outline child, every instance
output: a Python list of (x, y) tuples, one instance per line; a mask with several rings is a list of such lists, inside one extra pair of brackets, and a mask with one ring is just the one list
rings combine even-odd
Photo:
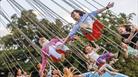
[(117, 57), (117, 54), (113, 54), (109, 52), (104, 53), (101, 55), (97, 54), (97, 52), (100, 48), (98, 45), (93, 42), (95, 44), (96, 48), (93, 47), (89, 45), (85, 47), (85, 51), (86, 57), (87, 55), (89, 59), (92, 59), (97, 62), (95, 63), (99, 66), (101, 66), (107, 62), (105, 61), (110, 61), (108, 60), (112, 59), (115, 61), (119, 59), (115, 59), (113, 58)]
[(69, 40), (79, 31), (81, 31), (88, 40), (91, 41), (98, 40), (101, 36), (101, 31), (104, 27), (103, 23), (102, 25), (98, 20), (95, 20), (95, 18), (97, 15), (98, 14), (104, 11), (105, 10), (110, 8), (114, 6), (114, 3), (110, 3), (109, 1), (109, 4), (105, 7), (101, 9), (99, 9), (90, 13), (86, 13), (80, 10), (73, 10), (71, 14), (71, 16), (76, 22), (76, 24), (74, 24), (72, 29), (66, 38), (65, 37), (64, 43), (65, 43)]
[[(106, 71), (112, 74), (115, 73), (110, 71), (106, 68), (110, 68), (110, 70), (114, 71), (119, 71), (117, 70), (112, 68), (110, 65), (106, 64), (106, 61), (115, 57), (116, 57), (116, 54), (113, 54), (108, 52), (101, 55), (100, 55), (95, 52), (99, 50), (97, 49), (100, 49), (100, 47), (94, 43), (96, 46), (96, 48), (93, 48), (93, 47), (89, 45), (85, 47), (85, 53), (86, 55), (85, 56), (89, 59), (89, 63), (91, 63), (88, 65), (92, 66), (90, 64), (95, 64), (97, 70), (97, 67), (100, 71), (104, 69)], [(118, 59), (112, 59), (116, 62)], [(102, 67), (104, 68), (101, 68)]]
[(120, 25), (117, 29), (120, 35), (123, 37), (122, 42), (126, 43), (127, 44), (133, 48), (136, 49), (138, 49), (138, 28), (137, 28), (132, 25)]
[(130, 56), (138, 59), (138, 50), (133, 48), (130, 46), (122, 42), (121, 45), (121, 46), (125, 52), (125, 54), (124, 52), (125, 58), (129, 58), (127, 57)]
[(57, 38), (56, 37), (50, 40), (51, 41), (48, 40), (44, 37), (40, 37), (39, 39), (39, 43), (42, 47), (41, 51), (42, 55), (42, 67), (41, 74), (43, 72), (47, 63), (47, 57), (53, 57), (51, 58), (55, 61), (54, 62), (64, 61), (65, 57), (65, 52), (69, 50), (69, 48), (67, 46), (63, 45), (62, 40)]

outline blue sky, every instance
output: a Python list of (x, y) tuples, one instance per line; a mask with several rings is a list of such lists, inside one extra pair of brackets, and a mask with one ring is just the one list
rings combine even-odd
[[(136, 13), (136, 16), (134, 16), (134, 20), (132, 22), (136, 25), (138, 25), (138, 9), (137, 11), (138, 7), (138, 0), (95, 0), (97, 1), (103, 5), (105, 5), (109, 2), (115, 2), (115, 6), (112, 8), (110, 9), (116, 14), (117, 14), (121, 12), (128, 14), (131, 13)], [(69, 21), (67, 22), (74, 22), (68, 13), (64, 11), (56, 5), (50, 0), (41, 0), (42, 2), (57, 13), (67, 20)], [(20, 14), (18, 12), (14, 11), (14, 9), (8, 4), (7, 0), (2, 0), (0, 3), (0, 5), (8, 14), (10, 16), (15, 13), (16, 13)], [(5, 26), (0, 23), (0, 36), (2, 36), (8, 34), (9, 32), (5, 27)], [(22, 5), (25, 9), (30, 9), (32, 8), (29, 4), (24, 1), (26, 0), (15, 0)], [(58, 3), (59, 3), (65, 7), (66, 7), (70, 12), (74, 9), (72, 8), (60, 0), (56, 0), (55, 1), (57, 2), (58, 1)], [(85, 4), (92, 10), (96, 10), (95, 8), (89, 5), (83, 0), (81, 0), (83, 4)], [(89, 1), (94, 5), (99, 8), (100, 8), (102, 7), (98, 5), (91, 0), (87, 0)], [(5, 21), (1, 16), (0, 17)], [(38, 16), (41, 17), (41, 16), (42, 15)]]

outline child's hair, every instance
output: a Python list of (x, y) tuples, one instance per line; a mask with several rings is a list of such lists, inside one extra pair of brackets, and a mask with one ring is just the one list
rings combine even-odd
[(74, 10), (71, 12), (71, 16), (72, 18), (72, 14), (75, 12), (79, 13), (80, 16), (82, 16), (86, 13), (80, 10), (76, 10), (78, 9)]
[(44, 37), (42, 34), (38, 33), (37, 34), (37, 35), (39, 38)]
[(66, 69), (66, 71), (64, 71), (64, 76), (65, 77), (73, 77), (73, 76), (75, 73), (75, 68), (73, 67), (67, 68), (67, 67), (63, 69), (65, 70)]
[(17, 75), (18, 69), (16, 69), (14, 73), (14, 77), (18, 76)]
[(41, 64), (40, 63), (36, 64), (37, 71), (38, 70), (42, 69), (41, 68)]
[(43, 39), (45, 42), (49, 42), (50, 41), (45, 38), (46, 37), (41, 37), (40, 39), (39, 37), (39, 44), (42, 46), (44, 42), (42, 42)]
[(117, 27), (124, 27), (127, 32), (131, 32), (131, 26), (133, 25), (126, 24), (122, 24), (119, 26)]
[[(52, 74), (51, 72), (52, 75), (56, 75), (60, 76), (60, 71), (57, 69), (52, 70)], [(59, 72), (53, 73), (55, 70)]]
[(128, 24), (124, 24), (124, 26), (126, 29), (126, 31), (131, 32), (131, 26), (133, 25)]
[(88, 45), (84, 46), (84, 53), (87, 54), (86, 52), (85, 52), (87, 47), (89, 46), (92, 47), (90, 44), (86, 44)]
[(15, 73), (14, 76), (15, 77), (17, 77), (18, 74), (17, 74), (20, 69), (21, 68), (17, 68), (14, 73)]

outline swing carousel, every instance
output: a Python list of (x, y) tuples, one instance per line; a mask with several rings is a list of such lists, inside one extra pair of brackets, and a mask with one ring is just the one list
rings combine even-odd
[[(10, 8), (14, 10), (14, 14), (10, 17), (6, 9), (1, 5), (0, 16), (1, 14), (0, 22), (3, 26), (8, 28), (9, 32), (11, 32), (10, 36), (10, 40), (11, 47), (7, 45), (7, 47), (5, 46), (1, 47), (3, 51), (1, 59), (4, 64), (8, 70), (8, 77), (130, 77), (122, 73), (120, 67), (119, 69), (116, 65), (120, 59), (120, 54), (126, 58), (130, 57), (134, 58), (138, 58), (138, 28), (136, 28), (131, 24), (120, 24), (120, 22), (116, 21), (117, 16), (112, 10), (108, 10), (114, 6), (114, 3), (109, 3), (105, 6), (94, 0), (83, 0), (84, 3), (78, 0), (62, 0), (59, 2), (55, 0), (50, 0), (49, 2), (54, 5), (56, 10), (51, 9), (52, 5), (50, 6), (48, 2), (43, 2), (40, 0), (23, 0), (29, 7), (24, 6), (23, 4), (21, 5), (19, 1), (15, 0), (6, 0)], [(76, 22), (75, 24), (70, 23), (70, 20), (66, 19), (66, 16), (61, 16), (60, 11), (72, 17)], [(33, 72), (32, 69), (29, 76), (26, 72), (25, 67), (26, 65), (29, 71), (31, 66), (33, 68)], [(108, 15), (108, 20), (103, 16)], [(125, 34), (123, 34), (123, 30), (127, 30)], [(101, 9), (94, 5), (95, 4), (101, 7)], [(4, 41), (2, 41), (2, 44), (6, 45)], [(91, 10), (95, 8), (95, 11)], [(129, 25), (129, 29), (127, 28)]]

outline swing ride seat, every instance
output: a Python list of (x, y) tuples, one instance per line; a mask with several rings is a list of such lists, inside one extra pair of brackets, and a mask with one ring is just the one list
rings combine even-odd
[[(55, 62), (56, 63), (62, 61), (59, 59), (57, 59), (53, 56), (51, 56), (51, 57), (54, 63)], [(60, 54), (65, 54), (65, 52), (63, 50), (59, 49), (57, 50), (56, 51)]]
[(96, 19), (92, 25), (92, 32), (91, 33), (83, 32), (82, 32), (86, 38), (90, 41), (98, 40), (101, 36), (102, 35), (101, 31), (103, 30), (104, 26), (104, 25), (97, 20)]

